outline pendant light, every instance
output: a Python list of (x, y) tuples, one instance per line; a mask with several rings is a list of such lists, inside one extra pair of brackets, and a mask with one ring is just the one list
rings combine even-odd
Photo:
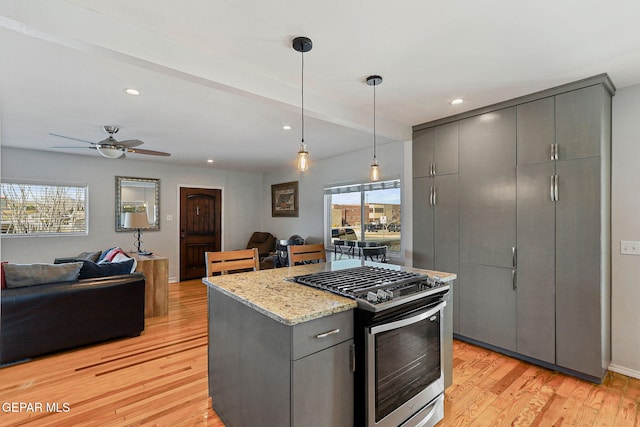
[(378, 164), (376, 153), (376, 92), (375, 87), (380, 84), (381, 84), (383, 80), (381, 76), (377, 75), (373, 75), (366, 78), (366, 83), (374, 88), (373, 105), (373, 128), (374, 132), (373, 137), (373, 160), (371, 165), (370, 176), (370, 180), (375, 182), (380, 180), (380, 168)]
[(301, 53), (302, 61), (302, 86), (301, 119), (301, 140), (300, 147), (298, 154), (297, 167), (299, 171), (303, 172), (307, 170), (309, 165), (308, 162), (308, 152), (306, 149), (306, 145), (304, 141), (304, 53), (310, 51), (312, 48), (312, 41), (306, 37), (295, 37), (293, 41), (292, 45), (295, 50)]

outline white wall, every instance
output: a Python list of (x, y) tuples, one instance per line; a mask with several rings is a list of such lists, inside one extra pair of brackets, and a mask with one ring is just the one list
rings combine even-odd
[(612, 355), (611, 369), (640, 379), (640, 255), (620, 255), (620, 240), (640, 240), (640, 85), (618, 89), (613, 99), (612, 172)]
[[(264, 194), (261, 174), (228, 171), (211, 168), (200, 168), (166, 165), (152, 162), (129, 159), (113, 160), (95, 156), (83, 156), (1, 147), (1, 179), (23, 179), (54, 182), (85, 183), (89, 185), (89, 235), (69, 237), (3, 237), (1, 241), (2, 260), (20, 263), (52, 262), (55, 257), (72, 256), (84, 251), (91, 251), (119, 245), (127, 251), (136, 248), (133, 233), (115, 231), (115, 175), (160, 179), (160, 231), (145, 231), (142, 237), (144, 248), (155, 253), (169, 258), (169, 274), (171, 282), (179, 278), (179, 186), (192, 187), (219, 188), (223, 190), (222, 245), (225, 250), (244, 248), (252, 232), (262, 229), (262, 216), (255, 213), (262, 211), (263, 201), (269, 199)], [(167, 221), (167, 215), (173, 215), (173, 221)]]
[[(312, 243), (323, 243), (325, 218), (324, 213), (324, 200), (323, 191), (326, 186), (335, 184), (359, 182), (368, 182), (372, 153), (371, 149), (352, 152), (339, 156), (313, 162), (313, 147), (310, 143), (308, 147), (311, 157), (309, 170), (303, 173), (297, 171), (293, 161), (296, 153), (296, 147), (292, 147), (290, 155), (292, 159), (291, 166), (287, 169), (265, 175), (263, 189), (264, 194), (268, 196), (264, 201), (263, 209), (264, 215), (264, 231), (269, 231), (279, 239), (287, 239), (296, 233)], [(271, 217), (271, 185), (298, 180), (299, 184), (299, 218)], [(405, 180), (403, 175), (404, 149), (405, 144), (399, 142), (383, 145), (377, 147), (377, 155), (381, 169), (382, 179), (401, 178), (401, 183), (404, 189)], [(410, 212), (406, 211), (404, 202), (408, 197), (403, 191), (401, 195), (403, 203), (402, 219), (403, 229), (403, 241), (408, 234), (404, 229), (405, 220)]]

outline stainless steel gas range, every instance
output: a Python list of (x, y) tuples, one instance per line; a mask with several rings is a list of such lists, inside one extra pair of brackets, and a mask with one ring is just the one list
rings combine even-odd
[(443, 298), (449, 291), (449, 285), (435, 278), (413, 272), (368, 265), (293, 277), (296, 282), (355, 299), (359, 305), (354, 314), (355, 330), (355, 425), (370, 427), (426, 427), (434, 425), (444, 417), (443, 341), (443, 313), (446, 303)]

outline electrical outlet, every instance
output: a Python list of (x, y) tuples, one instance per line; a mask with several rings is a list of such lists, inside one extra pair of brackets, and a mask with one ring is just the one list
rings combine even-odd
[(640, 241), (621, 241), (621, 254), (636, 255), (640, 255)]
[(173, 219), (173, 215), (169, 214), (166, 215), (166, 220), (168, 221), (172, 221)]

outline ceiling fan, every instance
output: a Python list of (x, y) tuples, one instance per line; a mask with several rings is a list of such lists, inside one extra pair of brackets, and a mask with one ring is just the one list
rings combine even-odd
[(54, 133), (49, 133), (49, 135), (72, 140), (84, 142), (92, 145), (89, 146), (55, 146), (51, 148), (85, 148), (97, 150), (102, 156), (113, 159), (125, 157), (125, 153), (130, 153), (161, 156), (170, 156), (170, 153), (143, 149), (133, 148), (143, 144), (143, 141), (135, 139), (130, 140), (118, 141), (112, 136), (119, 131), (119, 127), (106, 125), (102, 128), (109, 136), (104, 140), (97, 142), (93, 142)]

